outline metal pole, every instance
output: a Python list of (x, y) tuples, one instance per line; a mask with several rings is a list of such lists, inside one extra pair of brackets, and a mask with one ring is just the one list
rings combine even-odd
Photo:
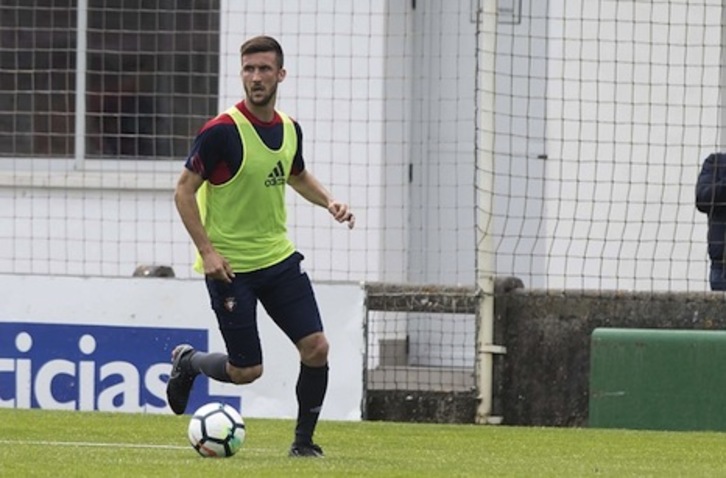
[(492, 233), (495, 129), (494, 114), (495, 102), (497, 18), (497, 0), (482, 0), (482, 5), (478, 13), (477, 78), (478, 104), (478, 143), (476, 159), (477, 183), (477, 258), (476, 277), (479, 305), (477, 316), (478, 331), (477, 342), (476, 375), (478, 395), (476, 422), (484, 424), (495, 424), (501, 422), (501, 417), (492, 416), (493, 380), (493, 354), (506, 352), (504, 348), (493, 344), (494, 332), (494, 265)]
[(86, 81), (87, 59), (87, 21), (88, 5), (87, 0), (78, 0), (77, 11), (76, 65), (75, 102), (75, 124), (74, 147), (74, 169), (78, 170), (82, 168), (86, 152), (85, 142), (86, 120)]

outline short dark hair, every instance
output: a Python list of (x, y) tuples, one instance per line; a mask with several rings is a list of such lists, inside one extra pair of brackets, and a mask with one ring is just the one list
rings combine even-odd
[(284, 62), (284, 56), (282, 48), (278, 41), (273, 38), (268, 36), (260, 35), (249, 39), (242, 44), (240, 48), (240, 57), (249, 54), (265, 52), (276, 52), (278, 67), (282, 69)]

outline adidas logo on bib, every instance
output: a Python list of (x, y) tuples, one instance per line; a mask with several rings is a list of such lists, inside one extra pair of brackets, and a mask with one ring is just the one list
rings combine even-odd
[(282, 163), (279, 160), (276, 165), (273, 169), (268, 175), (264, 185), (268, 187), (275, 186), (285, 185), (285, 176)]

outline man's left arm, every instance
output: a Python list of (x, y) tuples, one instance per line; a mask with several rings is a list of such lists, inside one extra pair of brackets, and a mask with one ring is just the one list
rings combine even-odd
[(349, 228), (353, 228), (355, 224), (355, 216), (350, 212), (348, 204), (340, 202), (334, 199), (330, 193), (318, 180), (315, 176), (306, 169), (295, 175), (290, 175), (288, 179), (288, 184), (299, 194), (311, 203), (326, 208), (339, 223), (347, 222)]

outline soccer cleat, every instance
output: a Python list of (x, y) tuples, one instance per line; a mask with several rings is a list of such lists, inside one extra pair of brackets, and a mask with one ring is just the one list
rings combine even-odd
[(289, 451), (289, 457), (307, 457), (320, 458), (324, 457), (324, 453), (320, 446), (312, 443), (304, 444), (299, 444), (293, 443)]
[(170, 407), (175, 414), (180, 415), (184, 413), (186, 408), (191, 390), (195, 379), (198, 374), (191, 370), (190, 358), (195, 349), (189, 344), (181, 344), (174, 348), (172, 352), (172, 368), (166, 390), (168, 402)]

